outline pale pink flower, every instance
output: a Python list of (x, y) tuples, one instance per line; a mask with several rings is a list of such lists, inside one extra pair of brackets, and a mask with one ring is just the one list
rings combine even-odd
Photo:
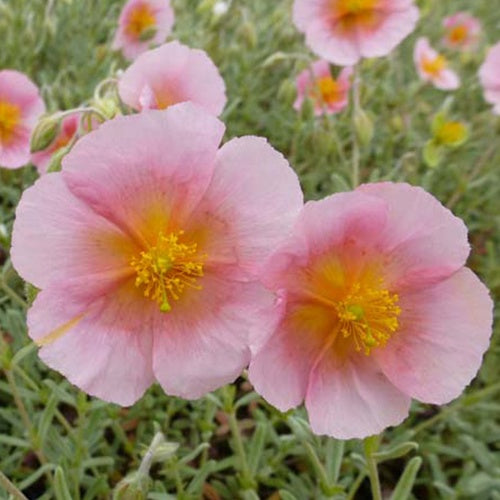
[(293, 14), (294, 21), (299, 30), (305, 34), (307, 43), (312, 50), (322, 58), (339, 65), (354, 65), (363, 57), (378, 57), (387, 55), (408, 35), (413, 31), (419, 16), (418, 10), (415, 6), (413, 0), (295, 0)]
[(192, 49), (175, 41), (146, 52), (138, 57), (124, 73), (120, 79), (118, 88), (120, 97), (124, 103), (136, 110), (151, 109), (163, 109), (173, 104), (190, 101), (201, 106), (214, 115), (220, 115), (226, 103), (225, 84), (216, 66), (204, 51), (197, 49)]
[(336, 80), (332, 77), (328, 61), (321, 60), (315, 62), (308, 68), (300, 73), (297, 78), (297, 98), (294, 104), (296, 111), (300, 109), (305, 98), (309, 98), (313, 101), (316, 116), (325, 113), (338, 113), (348, 105), (349, 97), (349, 93), (353, 71), (352, 67), (346, 67), (340, 73)]
[(273, 296), (254, 280), (259, 268), (281, 238), (287, 234), (303, 203), (298, 178), (282, 155), (261, 138), (247, 136), (229, 141), (218, 150), (225, 126), (219, 120), (189, 102), (161, 110), (115, 118), (80, 139), (64, 159), (62, 171), (44, 175), (24, 193), (18, 207), (13, 231), (12, 260), (20, 275), (41, 290), (28, 314), (29, 335), (41, 346), (40, 358), (88, 393), (123, 405), (133, 404), (156, 379), (168, 394), (194, 399), (235, 379), (250, 360), (248, 337), (266, 329), (269, 321), (267, 307)]
[(485, 61), (481, 67), (479, 72), (480, 80), (484, 90), (485, 101), (494, 105), (493, 112), (500, 115), (500, 42), (499, 42), (491, 48), (488, 53)]
[(31, 161), (37, 168), (40, 174), (45, 174), (49, 165), (51, 159), (54, 153), (55, 153), (60, 149), (68, 145), (78, 131), (80, 116), (79, 114), (71, 114), (62, 120), (60, 131), (49, 146), (43, 150), (35, 152), (31, 156)]
[(264, 284), (278, 295), (275, 331), (266, 339), (257, 339), (252, 345), (254, 355), (249, 368), (250, 381), (264, 398), (283, 412), (305, 402), (312, 429), (316, 434), (327, 434), (340, 439), (360, 438), (381, 432), (385, 427), (398, 424), (408, 415), (411, 398), (434, 404), (444, 404), (457, 397), (476, 374), (488, 345), (492, 327), (492, 303), (487, 290), (474, 273), (464, 266), (470, 251), (465, 224), (423, 189), (404, 184), (380, 183), (362, 186), (353, 192), (336, 194), (320, 201), (306, 204), (290, 236), (270, 258), (261, 273)]
[(30, 159), (30, 137), (39, 117), (44, 113), (45, 107), (44, 103), (35, 84), (25, 75), (17, 71), (11, 70), (1, 70), (0, 75), (0, 167), (13, 168), (18, 168), (27, 164)]
[(478, 43), (481, 30), (481, 25), (478, 19), (466, 12), (458, 12), (443, 19), (443, 26), (446, 31), (443, 42), (446, 47), (454, 49), (467, 50), (474, 49)]
[(414, 60), (416, 68), (420, 78), (425, 82), (431, 82), (437, 88), (443, 90), (452, 90), (457, 89), (460, 85), (460, 80), (458, 76), (453, 70), (449, 69), (449, 64), (446, 58), (431, 47), (427, 38), (419, 38), (415, 44), (414, 55)]
[(123, 8), (120, 15), (118, 23), (119, 25), (113, 41), (113, 49), (122, 51), (124, 57), (130, 60), (135, 59), (138, 55), (147, 50), (154, 44), (160, 44), (164, 42), (171, 31), (174, 21), (174, 13), (169, 0), (129, 0)]

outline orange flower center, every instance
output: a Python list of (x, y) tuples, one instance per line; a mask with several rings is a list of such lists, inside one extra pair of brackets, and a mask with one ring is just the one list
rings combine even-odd
[(449, 40), (453, 43), (460, 44), (458, 43), (464, 42), (467, 38), (468, 34), (468, 30), (467, 26), (463, 25), (458, 25), (454, 27), (450, 30), (449, 36)]
[(423, 71), (433, 76), (439, 75), (442, 70), (446, 68), (447, 64), (447, 61), (445, 57), (441, 55), (439, 55), (434, 58), (423, 58), (422, 63), (422, 67)]
[(146, 32), (152, 29), (156, 24), (156, 19), (153, 11), (150, 6), (144, 3), (136, 6), (131, 12), (128, 19), (126, 29), (127, 34), (135, 38), (140, 38)]
[(21, 111), (19, 106), (10, 103), (6, 101), (0, 101), (0, 144), (4, 145), (9, 143), (13, 136), (16, 128), (20, 121), (21, 117)]
[(330, 255), (321, 258), (310, 268), (305, 271), (304, 280), (298, 292), (297, 303), (291, 315), (292, 327), (299, 331), (308, 330), (313, 337), (318, 335), (325, 351), (332, 348), (339, 357), (347, 356), (354, 351), (370, 355), (374, 348), (384, 347), (399, 327), (399, 317), (401, 313), (398, 295), (389, 290), (381, 276), (382, 265), (377, 262), (369, 263), (364, 262), (364, 256), (342, 259)]
[(331, 11), (336, 24), (342, 29), (347, 32), (351, 32), (358, 27), (367, 29), (374, 28), (379, 22), (380, 18), (379, 5), (381, 0), (331, 0)]
[(324, 102), (328, 104), (334, 104), (341, 100), (342, 96), (342, 91), (341, 87), (338, 82), (330, 76), (320, 78), (317, 82), (316, 89), (311, 90), (312, 97), (316, 96), (316, 93), (319, 92), (319, 96), (322, 100)]
[(197, 280), (204, 275), (203, 255), (199, 254), (196, 243), (185, 243), (178, 241), (184, 234), (183, 230), (175, 233), (171, 233), (166, 236), (160, 233), (156, 244), (132, 259), (130, 263), (136, 274), (135, 286), (143, 289), (144, 296), (158, 303), (161, 312), (167, 312), (171, 310), (171, 300), (178, 300), (187, 288), (202, 289)]

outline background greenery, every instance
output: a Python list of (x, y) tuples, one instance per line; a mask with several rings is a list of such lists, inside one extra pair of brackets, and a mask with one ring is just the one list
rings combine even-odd
[[(243, 498), (306, 499), (371, 497), (360, 441), (342, 443), (310, 435), (302, 409), (283, 416), (258, 397), (244, 378), (196, 403), (165, 396), (156, 385), (130, 410), (87, 397), (39, 361), (26, 333), (23, 285), (11, 267), (8, 254), (14, 210), (23, 189), (37, 178), (33, 166), (14, 171), (0, 170), (0, 469), (30, 498), (85, 499), (108, 498), (117, 482), (138, 468), (145, 449), (159, 430), (177, 447), (163, 448), (151, 470), (150, 499), (185, 498), (230, 499)], [(425, 187), (467, 222), (473, 251), (469, 265), (481, 276), (497, 299), (500, 292), (499, 239), (500, 215), (500, 123), (483, 100), (476, 73), (488, 46), (500, 40), (500, 11), (491, 0), (429, 0), (421, 3), (422, 17), (417, 30), (389, 57), (361, 63), (361, 102), (374, 124), (374, 139), (360, 149), (361, 180), (365, 182), (383, 179), (405, 181)], [(330, 119), (314, 119), (307, 107), (299, 114), (292, 109), (294, 76), (306, 66), (307, 48), (291, 22), (291, 0), (234, 0), (227, 14), (217, 19), (211, 9), (213, 1), (175, 0), (176, 22), (173, 36), (187, 44), (207, 50), (221, 70), (227, 84), (229, 100), (223, 117), (227, 124), (226, 138), (248, 134), (262, 135), (287, 156), (299, 175), (308, 199), (351, 188), (352, 120), (350, 109)], [(378, 456), (383, 491), (390, 495), (407, 464), (416, 469), (421, 456), (423, 461), (410, 499), (500, 499), (500, 343), (497, 329), (479, 375), (462, 398), (443, 408), (415, 403), (404, 425), (384, 432)], [(27, 73), (40, 86), (49, 110), (72, 108), (90, 99), (98, 82), (127, 64), (108, 50), (122, 2), (111, 0), (0, 0), (0, 68), (14, 68)], [(452, 52), (448, 56), (464, 81), (460, 89), (451, 95), (419, 83), (412, 61), (413, 44), (418, 36), (427, 36), (439, 47), (442, 17), (464, 7), (482, 20), (486, 32), (480, 48), (467, 58)], [(448, 152), (438, 168), (427, 168), (421, 154), (431, 135), (431, 121), (448, 97), (449, 116), (468, 122), (472, 134), (465, 144)], [(247, 474), (241, 459), (241, 445), (247, 455)], [(410, 439), (418, 444), (418, 450), (403, 444)]]

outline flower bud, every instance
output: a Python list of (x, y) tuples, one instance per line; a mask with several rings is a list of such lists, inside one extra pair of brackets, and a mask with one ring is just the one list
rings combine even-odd
[(291, 106), (295, 100), (297, 93), (295, 84), (291, 80), (286, 79), (282, 83), (279, 88), (277, 96), (280, 101), (287, 105)]
[(434, 140), (429, 140), (426, 144), (423, 151), (423, 157), (424, 161), (428, 167), (433, 168), (437, 167), (440, 163), (443, 157), (443, 150), (440, 144)]
[(54, 140), (60, 131), (61, 123), (60, 113), (41, 118), (35, 128), (31, 136), (30, 143), (30, 149), (32, 153), (46, 149)]
[(363, 109), (357, 109), (354, 115), (354, 121), (355, 131), (358, 138), (362, 146), (367, 147), (371, 142), (373, 138), (374, 134), (374, 127), (372, 119), (369, 116)]
[(239, 33), (241, 37), (246, 44), (248, 48), (254, 48), (257, 44), (257, 36), (255, 28), (253, 24), (248, 21), (243, 23), (240, 29)]
[(138, 472), (133, 472), (120, 481), (115, 488), (113, 494), (113, 500), (146, 500), (151, 481), (149, 475), (145, 475)]

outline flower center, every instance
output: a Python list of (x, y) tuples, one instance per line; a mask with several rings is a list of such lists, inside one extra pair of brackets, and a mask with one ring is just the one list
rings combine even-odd
[(6, 101), (0, 101), (0, 144), (8, 144), (13, 136), (16, 127), (20, 121), (21, 116), (21, 112), (19, 107)]
[(338, 316), (340, 332), (344, 338), (351, 338), (357, 352), (363, 350), (366, 355), (370, 355), (372, 348), (384, 346), (398, 328), (399, 324), (398, 318), (401, 312), (398, 302), (399, 298), (397, 294), (392, 294), (381, 286), (377, 287), (364, 286), (360, 283), (356, 283), (343, 299), (337, 303), (335, 308)]
[(450, 31), (449, 36), (450, 41), (458, 44), (466, 40), (468, 33), (468, 28), (464, 25), (457, 25)]
[(379, 0), (339, 0), (336, 4), (335, 10), (341, 15), (358, 14), (364, 11), (368, 11), (372, 10), (376, 8)]
[(437, 76), (447, 65), (447, 61), (444, 56), (439, 55), (434, 58), (423, 58), (422, 65), (422, 69), (427, 73), (433, 76)]
[[(329, 104), (333, 104), (337, 102), (341, 99), (342, 92), (339, 84), (332, 77), (328, 76), (320, 78), (317, 82), (317, 89), (319, 92), (321, 98), (325, 103)], [(312, 91), (313, 95), (315, 93), (314, 90)]]
[(158, 303), (161, 312), (167, 312), (171, 310), (171, 299), (178, 300), (186, 288), (201, 289), (197, 279), (203, 277), (203, 255), (199, 254), (196, 243), (183, 243), (178, 240), (185, 234), (182, 230), (175, 233), (171, 233), (166, 236), (160, 233), (156, 245), (151, 247), (146, 251), (142, 251), (139, 256), (132, 259), (130, 264), (136, 273), (135, 286), (143, 289), (144, 296)]
[(127, 24), (126, 31), (129, 35), (135, 38), (139, 38), (146, 32), (155, 26), (156, 20), (154, 13), (148, 4), (139, 4), (130, 13)]

